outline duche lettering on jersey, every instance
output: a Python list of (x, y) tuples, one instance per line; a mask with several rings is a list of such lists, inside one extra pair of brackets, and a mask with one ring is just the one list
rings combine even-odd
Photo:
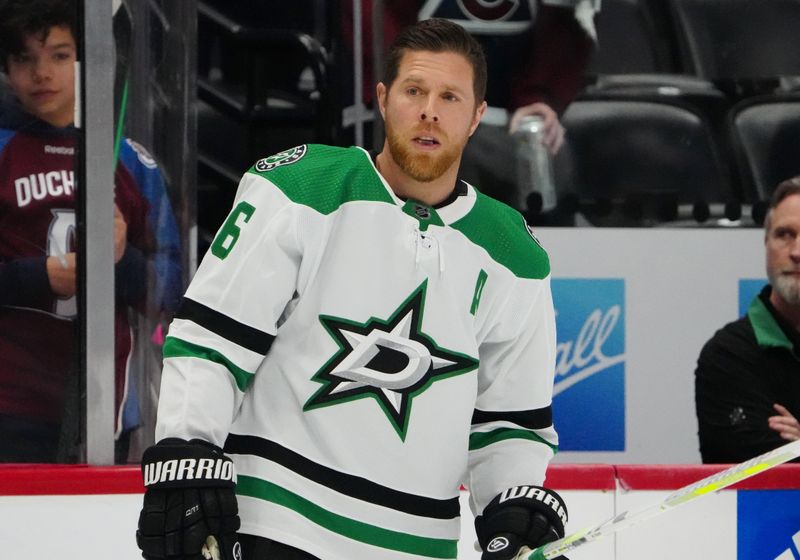
[(32, 174), (26, 177), (20, 177), (14, 181), (18, 206), (21, 208), (27, 206), (33, 200), (39, 201), (44, 199), (49, 196), (54, 197), (71, 196), (73, 192), (75, 184), (73, 171), (69, 170), (63, 170), (59, 171), (52, 171), (45, 173)]

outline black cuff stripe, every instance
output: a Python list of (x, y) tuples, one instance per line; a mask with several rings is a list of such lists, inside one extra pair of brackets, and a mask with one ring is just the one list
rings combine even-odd
[(181, 306), (174, 317), (191, 321), (238, 345), (261, 355), (266, 355), (275, 337), (269, 334), (239, 322), (196, 301), (184, 297)]
[(436, 519), (453, 519), (459, 517), (459, 501), (457, 497), (443, 500), (415, 495), (389, 488), (360, 477), (343, 473), (312, 461), (286, 448), (275, 442), (254, 436), (229, 434), (225, 446), (225, 452), (229, 454), (239, 454), (254, 455), (275, 462), (305, 478), (327, 487), (341, 494), (373, 504), (393, 509), (407, 514)]
[(533, 410), (519, 411), (505, 411), (501, 412), (474, 410), (472, 421), (472, 426), (494, 422), (509, 422), (528, 429), (544, 429), (552, 426), (553, 421), (552, 416), (552, 409), (549, 405), (548, 407)]

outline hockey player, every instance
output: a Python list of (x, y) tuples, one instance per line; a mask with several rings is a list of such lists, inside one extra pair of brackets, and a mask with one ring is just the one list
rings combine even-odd
[(377, 93), (388, 136), (381, 152), (374, 156), (361, 149), (306, 144), (258, 161), (242, 178), (233, 209), (218, 233), (189, 288), (167, 338), (155, 444), (143, 454), (143, 472), (147, 489), (136, 538), (147, 559), (214, 557), (217, 545), (222, 558), (328, 560), (456, 558), (459, 529), (459, 487), (468, 486), (484, 559), (511, 559), (523, 545), (534, 547), (562, 536), (568, 512), (559, 495), (540, 486), (558, 444), (550, 413), (556, 346), (548, 257), (518, 213), (456, 178), (461, 153), (485, 110), (486, 65), (479, 45), (460, 25), (433, 18), (408, 27), (392, 45)]
[[(77, 279), (76, 274), (75, 211), (77, 183), (74, 170), (77, 130), (72, 126), (75, 102), (75, 3), (68, 0), (1, 0), (0, 5), (0, 62), (19, 110), (0, 113), (0, 209), (0, 379), (0, 462), (55, 462), (68, 377), (76, 374), (77, 353), (76, 304)], [(174, 310), (180, 297), (181, 279), (177, 230), (160, 172), (151, 156), (134, 141), (124, 141), (115, 177), (115, 269), (116, 273), (115, 342), (117, 436), (124, 434), (121, 412), (124, 407), (132, 340), (128, 314), (131, 309)], [(156, 289), (147, 294), (148, 268), (155, 269)], [(118, 445), (118, 460), (125, 460), (126, 445)]]

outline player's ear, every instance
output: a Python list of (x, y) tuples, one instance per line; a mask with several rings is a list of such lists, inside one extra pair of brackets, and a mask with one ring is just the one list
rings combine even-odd
[(379, 82), (376, 87), (376, 93), (380, 111), (382, 116), (385, 121), (385, 112), (386, 98), (388, 91), (386, 87), (383, 82)]
[(474, 132), (479, 124), (482, 117), (487, 107), (486, 101), (482, 101), (476, 109), (470, 129), (469, 135), (471, 136)]

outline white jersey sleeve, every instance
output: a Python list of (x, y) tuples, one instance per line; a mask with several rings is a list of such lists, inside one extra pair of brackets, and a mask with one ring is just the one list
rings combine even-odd
[(541, 249), (536, 257), (544, 262), (541, 278), (517, 277), (498, 299), (490, 326), (481, 344), (478, 392), (472, 423), (469, 448), (469, 474), (467, 482), (474, 511), (477, 515), (497, 494), (510, 487), (529, 484), (543, 485), (547, 466), (557, 450), (558, 440), (553, 424), (551, 406), (556, 353), (555, 316), (550, 285), (549, 265), (546, 254)]
[(241, 181), (232, 210), (217, 234), (188, 289), (181, 307), (170, 327), (164, 348), (164, 363), (156, 433), (156, 441), (166, 437), (201, 438), (222, 447), (245, 391), (268, 351), (288, 303), (295, 293), (301, 257), (293, 206), (280, 189), (257, 173), (247, 173)]

